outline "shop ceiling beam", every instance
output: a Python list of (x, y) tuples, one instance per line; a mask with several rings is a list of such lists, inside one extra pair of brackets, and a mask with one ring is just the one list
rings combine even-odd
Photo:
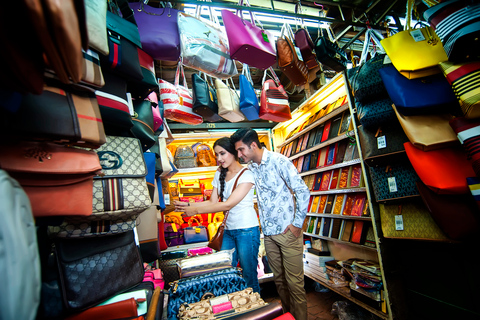
[(171, 130), (190, 130), (190, 131), (210, 129), (228, 129), (235, 130), (241, 128), (266, 129), (271, 129), (279, 123), (271, 122), (240, 122), (234, 123), (226, 122), (204, 123), (197, 125), (191, 125), (180, 123), (168, 122), (168, 125)]

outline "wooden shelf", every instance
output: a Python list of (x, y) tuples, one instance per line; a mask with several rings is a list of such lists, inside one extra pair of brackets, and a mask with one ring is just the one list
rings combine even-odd
[(322, 167), (306, 171), (303, 172), (298, 175), (302, 176), (305, 176), (318, 173), (321, 172), (332, 170), (339, 168), (345, 167), (361, 163), (361, 159), (356, 159), (352, 160), (340, 163)]
[(354, 247), (356, 247), (374, 251), (378, 251), (376, 247), (370, 247), (363, 245), (358, 244), (350, 242), (344, 241), (334, 238), (327, 237), (319, 235), (306, 232), (304, 232), (304, 235), (315, 237), (321, 239), (344, 244)]
[(323, 195), (336, 194), (347, 193), (362, 192), (366, 192), (366, 188), (365, 187), (362, 187), (358, 188), (349, 188), (339, 189), (335, 189), (324, 191), (310, 191), (310, 195)]
[(329, 289), (346, 298), (368, 311), (382, 319), (389, 319), (388, 314), (374, 308), (355, 298), (351, 296), (349, 287), (339, 287), (333, 286), (320, 277), (319, 277), (312, 273), (305, 270), (304, 275), (318, 282)]
[(332, 218), (336, 218), (348, 220), (354, 220), (371, 221), (371, 217), (369, 216), (352, 216), (336, 214), (325, 214), (309, 212), (308, 211), (307, 216), (321, 217)]
[(345, 133), (339, 136), (330, 139), (324, 142), (314, 146), (310, 148), (300, 152), (294, 155), (289, 157), (289, 159), (293, 160), (301, 156), (312, 152), (320, 149), (329, 145), (351, 137), (353, 135), (354, 137), (354, 132), (353, 130)]

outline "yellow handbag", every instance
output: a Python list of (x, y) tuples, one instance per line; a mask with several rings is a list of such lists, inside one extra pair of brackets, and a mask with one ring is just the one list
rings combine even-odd
[(211, 223), (209, 223), (207, 228), (208, 232), (209, 240), (211, 240), (216, 233), (224, 218), (224, 214), (221, 212), (215, 213), (213, 220)]
[(447, 56), (440, 39), (432, 28), (428, 26), (418, 29), (411, 29), (411, 22), (414, 0), (408, 0), (407, 4), (406, 21), (406, 30), (397, 33), (390, 37), (381, 40), (381, 44), (394, 66), (401, 74), (410, 79), (419, 78), (439, 73), (442, 73), (438, 63), (449, 60)]
[(165, 222), (168, 223), (175, 223), (181, 225), (184, 223), (184, 220), (181, 212), (171, 212), (167, 214), (165, 214)]

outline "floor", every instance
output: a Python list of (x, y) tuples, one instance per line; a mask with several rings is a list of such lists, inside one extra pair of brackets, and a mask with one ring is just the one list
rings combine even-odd
[[(315, 282), (307, 278), (306, 277), (305, 286), (307, 297), (308, 320), (340, 320), (337, 316), (331, 313), (333, 303), (336, 301), (346, 301), (343, 297), (332, 291), (324, 292), (315, 292)], [(261, 297), (267, 302), (277, 301), (280, 302), (275, 286), (274, 282), (272, 281), (261, 284)]]

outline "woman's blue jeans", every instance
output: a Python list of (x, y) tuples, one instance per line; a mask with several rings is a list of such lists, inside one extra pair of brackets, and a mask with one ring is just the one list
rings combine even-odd
[(260, 243), (260, 232), (259, 227), (255, 227), (251, 228), (230, 230), (225, 230), (224, 233), (222, 245), (222, 250), (227, 250), (235, 248), (232, 259), (232, 266), (236, 267), (239, 261), (242, 269), (243, 276), (246, 281), (247, 287), (251, 287), (256, 292), (260, 292), (257, 272), (259, 247)]

